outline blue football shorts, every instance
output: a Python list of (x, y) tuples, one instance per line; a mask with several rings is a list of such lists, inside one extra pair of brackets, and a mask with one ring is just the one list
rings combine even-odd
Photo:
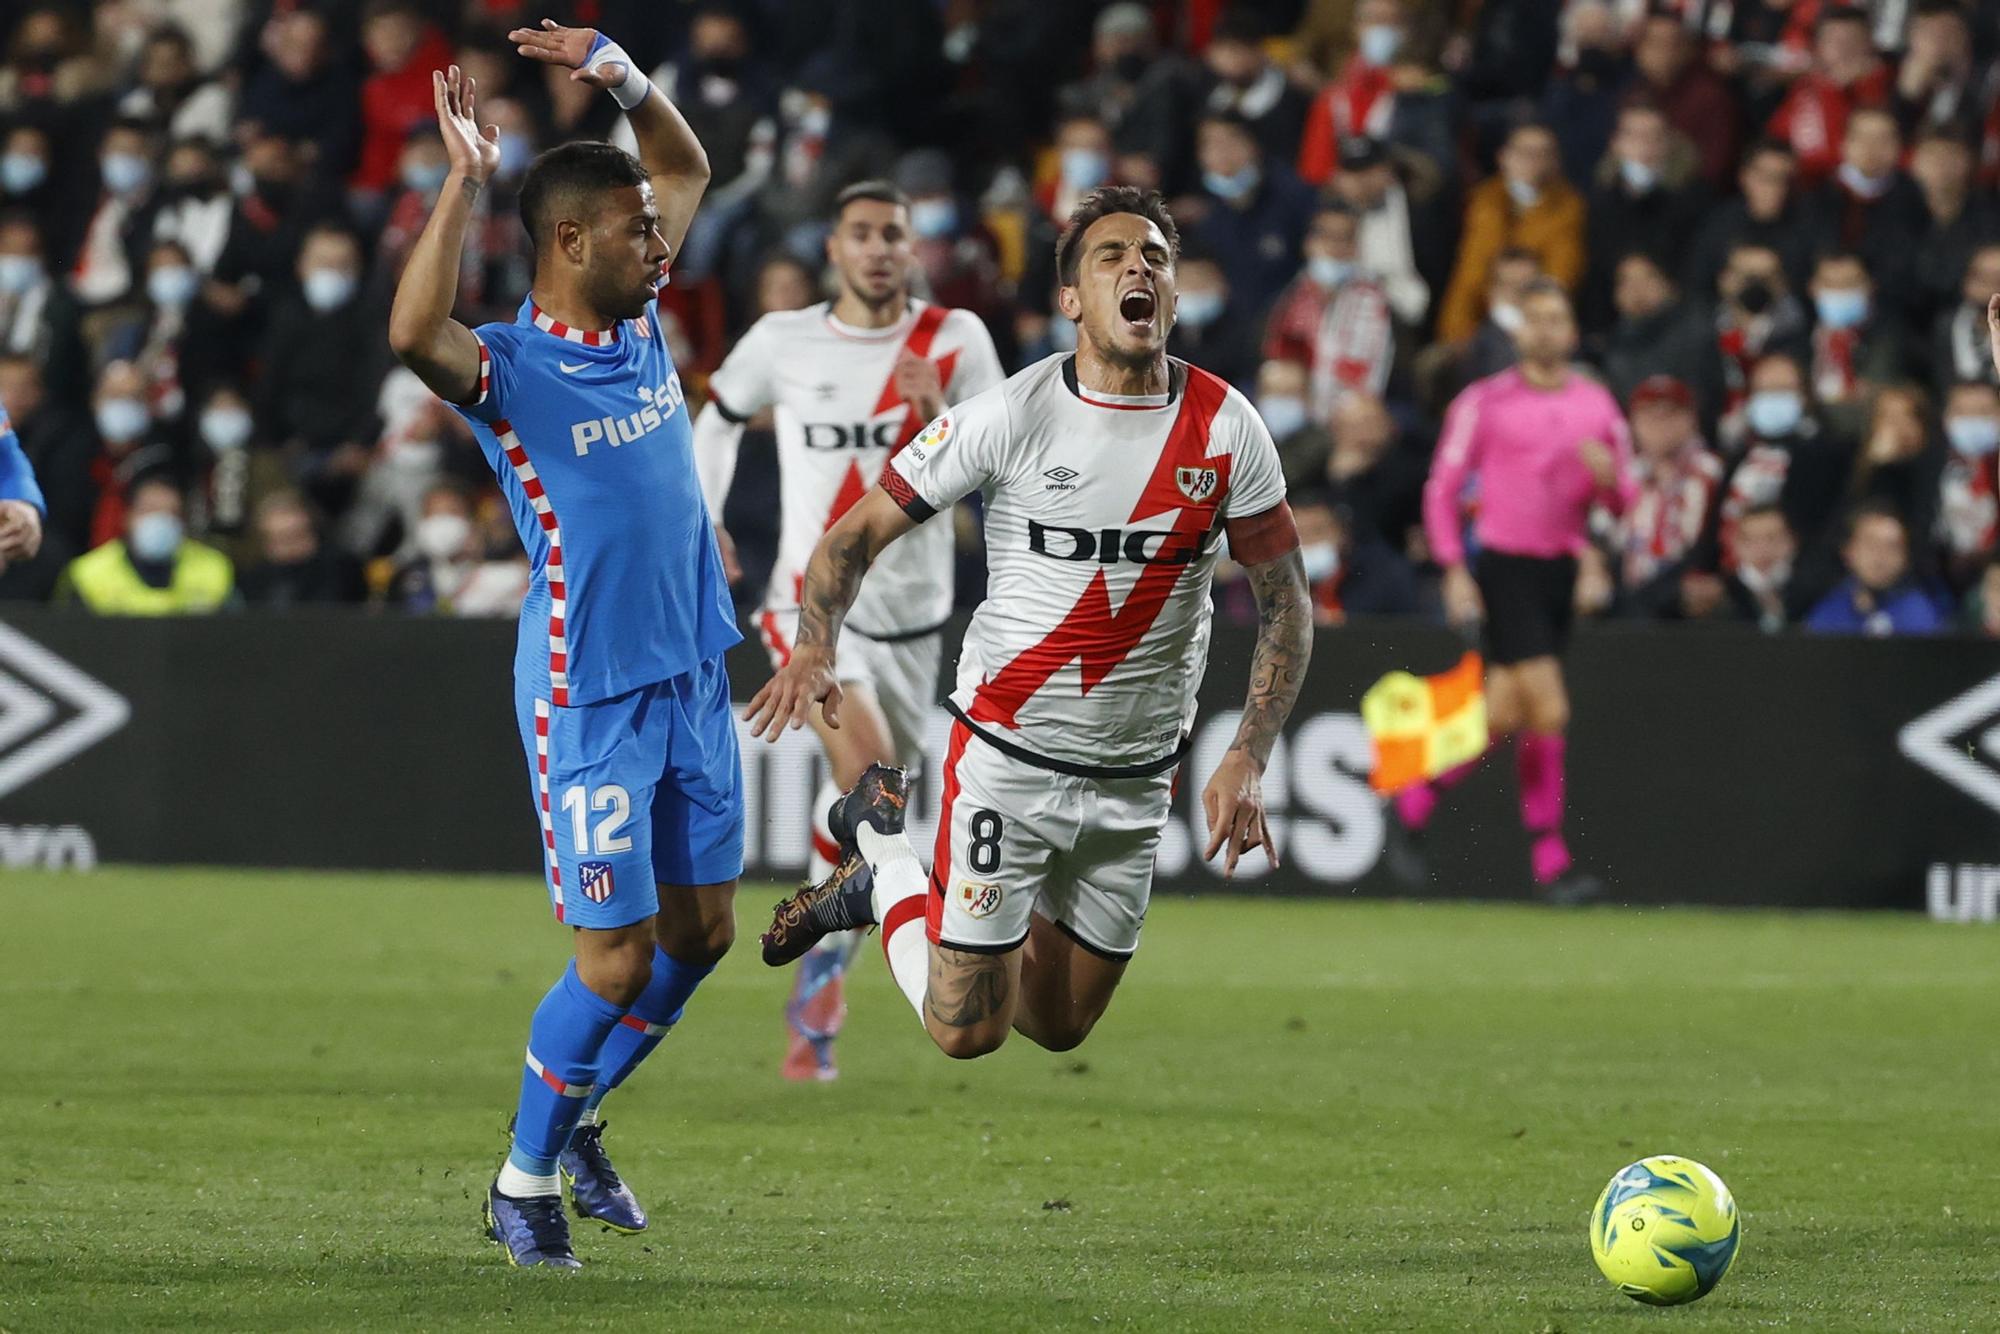
[(517, 689), (516, 706), (543, 842), (549, 891), (556, 919), (574, 927), (615, 928), (645, 920), (659, 910), (658, 886), (696, 886), (730, 881), (742, 874), (743, 784), (728, 676), (720, 655), (681, 675), (591, 704), (554, 707), (546, 694)]

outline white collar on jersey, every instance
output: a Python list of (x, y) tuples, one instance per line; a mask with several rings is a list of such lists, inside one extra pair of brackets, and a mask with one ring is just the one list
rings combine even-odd
[(574, 328), (554, 319), (539, 307), (531, 298), (530, 307), (532, 321), (537, 328), (569, 341), (592, 347), (609, 346), (616, 342), (617, 335), (616, 327), (601, 330), (589, 331)]
[(846, 338), (868, 341), (883, 340), (898, 336), (906, 332), (909, 325), (920, 312), (925, 303), (914, 297), (909, 297), (904, 314), (891, 324), (879, 327), (864, 327), (851, 324), (840, 319), (833, 314), (834, 302), (826, 302), (825, 321), (834, 333)]
[(1071, 354), (1064, 359), (1062, 366), (1062, 378), (1066, 387), (1081, 401), (1088, 405), (1118, 410), (1141, 410), (1165, 407), (1173, 403), (1185, 381), (1184, 367), (1175, 359), (1168, 358), (1169, 391), (1163, 394), (1121, 395), (1107, 393), (1081, 386), (1077, 375), (1075, 355)]

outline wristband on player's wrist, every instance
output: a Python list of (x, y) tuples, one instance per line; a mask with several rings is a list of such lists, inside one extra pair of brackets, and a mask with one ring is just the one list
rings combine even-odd
[(623, 64), (627, 76), (618, 84), (611, 86), (607, 90), (624, 110), (629, 111), (641, 104), (652, 92), (653, 86), (647, 76), (639, 70), (631, 58), (620, 45), (600, 32), (596, 38), (583, 66), (587, 70), (596, 70), (607, 64)]

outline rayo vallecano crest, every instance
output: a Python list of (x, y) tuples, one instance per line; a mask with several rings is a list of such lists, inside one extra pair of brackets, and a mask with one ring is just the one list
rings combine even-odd
[(1218, 483), (1218, 470), (1211, 467), (1194, 467), (1182, 466), (1176, 468), (1176, 482), (1181, 491), (1190, 501), (1198, 504), (1207, 500), (1214, 494)]

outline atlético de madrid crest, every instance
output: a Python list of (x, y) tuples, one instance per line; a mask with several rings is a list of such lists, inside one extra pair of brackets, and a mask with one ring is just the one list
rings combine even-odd
[(1190, 501), (1198, 504), (1207, 500), (1214, 494), (1218, 483), (1218, 472), (1214, 467), (1176, 467), (1176, 482), (1181, 491)]

